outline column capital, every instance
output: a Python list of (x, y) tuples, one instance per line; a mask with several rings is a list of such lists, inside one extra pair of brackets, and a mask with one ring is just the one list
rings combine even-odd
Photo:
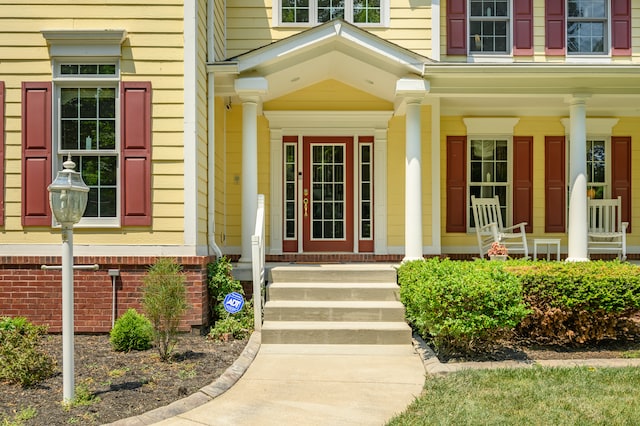
[(268, 81), (262, 77), (248, 77), (246, 78), (240, 78), (234, 81), (234, 87), (237, 94), (243, 102), (253, 102), (258, 103), (262, 95), (266, 94), (268, 90)]
[(573, 93), (575, 94), (567, 95), (565, 98), (565, 102), (570, 105), (585, 105), (587, 101), (593, 95), (586, 93)]
[(429, 82), (423, 79), (411, 78), (403, 78), (398, 80), (397, 79), (395, 93), (397, 97), (403, 98), (409, 103), (420, 103), (430, 90), (430, 86)]

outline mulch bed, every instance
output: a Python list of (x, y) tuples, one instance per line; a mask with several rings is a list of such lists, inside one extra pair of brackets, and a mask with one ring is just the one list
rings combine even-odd
[(7, 420), (18, 420), (20, 413), (29, 408), (35, 409), (35, 417), (22, 422), (26, 425), (98, 425), (141, 414), (189, 395), (211, 383), (236, 361), (246, 345), (247, 341), (214, 342), (196, 334), (186, 334), (179, 337), (172, 362), (161, 362), (157, 350), (137, 351), (126, 353), (112, 351), (108, 335), (75, 335), (74, 347), (76, 390), (80, 387), (87, 389), (94, 398), (88, 405), (66, 407), (62, 404), (63, 394), (62, 359), (62, 340), (60, 335), (51, 335), (46, 337), (43, 345), (46, 352), (55, 357), (57, 364), (57, 374), (34, 387), (24, 389), (20, 386), (0, 382), (0, 424)]

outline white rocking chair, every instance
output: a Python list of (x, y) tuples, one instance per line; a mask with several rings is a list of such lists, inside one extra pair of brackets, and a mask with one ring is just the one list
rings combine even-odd
[(498, 241), (506, 246), (509, 254), (514, 253), (522, 253), (524, 258), (529, 258), (525, 228), (526, 222), (522, 222), (513, 226), (508, 227), (504, 227), (500, 207), (499, 200), (497, 196), (490, 198), (478, 198), (471, 196), (472, 205), (478, 242), (480, 257), (483, 258), (494, 241)]
[(588, 253), (590, 257), (592, 253), (617, 253), (619, 260), (626, 260), (626, 235), (629, 222), (622, 222), (621, 207), (621, 196), (614, 199), (588, 199)]

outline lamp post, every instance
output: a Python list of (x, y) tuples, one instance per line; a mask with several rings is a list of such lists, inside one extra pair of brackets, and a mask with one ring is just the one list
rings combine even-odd
[(63, 164), (64, 170), (59, 171), (54, 181), (48, 186), (50, 207), (57, 221), (61, 224), (62, 232), (62, 326), (63, 348), (63, 396), (65, 403), (74, 399), (74, 302), (73, 265), (73, 226), (80, 221), (86, 208), (89, 189), (83, 181), (80, 173), (75, 171), (75, 163), (69, 158)]

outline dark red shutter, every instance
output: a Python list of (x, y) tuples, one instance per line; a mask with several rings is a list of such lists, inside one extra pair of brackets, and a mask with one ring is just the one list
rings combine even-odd
[(533, 4), (532, 0), (514, 0), (514, 55), (533, 55)]
[(151, 82), (122, 82), (121, 87), (121, 134), (122, 156), (122, 226), (151, 226), (151, 100)]
[(467, 209), (466, 188), (466, 136), (447, 136), (447, 176), (446, 181), (447, 185), (446, 192), (447, 196), (446, 207), (446, 232), (466, 232), (466, 213)]
[(631, 0), (612, 0), (611, 4), (612, 24), (612, 55), (617, 56), (631, 56)]
[(554, 232), (565, 232), (566, 220), (566, 195), (567, 191), (565, 179), (565, 136), (547, 136), (545, 139), (545, 232), (549, 233)]
[(5, 118), (5, 86), (4, 81), (0, 81), (0, 226), (4, 225), (4, 183), (5, 177), (4, 168), (5, 136), (4, 138), (5, 132), (4, 126)]
[(529, 136), (514, 136), (513, 141), (514, 148), (513, 150), (514, 166), (513, 171), (513, 224), (528, 222), (524, 229), (529, 233), (533, 232), (533, 137)]
[(22, 226), (51, 226), (51, 213), (48, 200), (48, 186), (52, 180), (52, 127), (51, 96), (52, 86), (51, 82), (22, 82)]
[(565, 55), (565, 0), (545, 0), (545, 51), (547, 55)]
[(466, 6), (467, 0), (447, 0), (446, 4), (447, 22), (447, 55), (466, 55), (467, 53), (466, 37), (467, 29), (467, 25)]
[(631, 137), (625, 136), (615, 136), (611, 138), (612, 158), (611, 166), (612, 170), (612, 198), (622, 197), (622, 220), (630, 223), (628, 232), (631, 232), (631, 202), (632, 198), (631, 185)]

